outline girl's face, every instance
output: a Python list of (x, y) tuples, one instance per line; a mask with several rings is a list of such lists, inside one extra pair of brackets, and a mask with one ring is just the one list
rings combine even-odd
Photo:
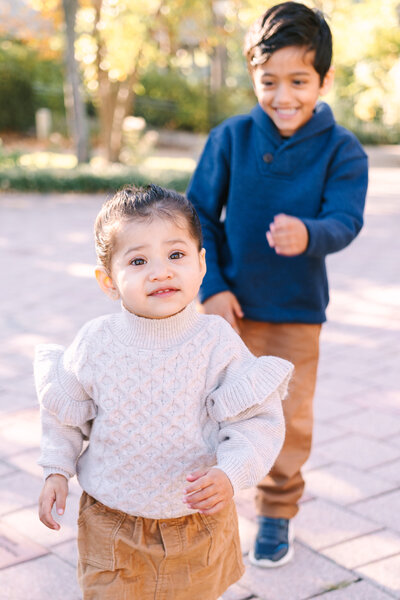
[(189, 232), (183, 217), (176, 221), (155, 216), (149, 221), (134, 220), (123, 222), (117, 231), (111, 265), (111, 276), (109, 276), (101, 266), (96, 269), (96, 276), (101, 288), (113, 299), (120, 298), (125, 308), (129, 311), (139, 316), (155, 319), (168, 317), (181, 311), (197, 296), (199, 288), (206, 271), (204, 248), (199, 253), (197, 241), (193, 239)]

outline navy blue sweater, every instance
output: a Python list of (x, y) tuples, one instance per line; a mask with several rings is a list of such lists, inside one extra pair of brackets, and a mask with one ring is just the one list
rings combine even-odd
[[(325, 259), (327, 254), (341, 250), (351, 242), (361, 229), (368, 177), (367, 156), (354, 135), (336, 123), (330, 107), (319, 102), (311, 119), (290, 138), (283, 139), (272, 121), (258, 104), (249, 114), (230, 118), (212, 130), (186, 193), (197, 209), (202, 224), (208, 269), (200, 293), (202, 301), (221, 291), (230, 290), (237, 296), (246, 317), (255, 321), (317, 323), (325, 321), (325, 311), (329, 298)], [(266, 232), (275, 215), (281, 213), (296, 216), (304, 222), (309, 232), (309, 243), (305, 253), (294, 257), (278, 256), (266, 241)]]

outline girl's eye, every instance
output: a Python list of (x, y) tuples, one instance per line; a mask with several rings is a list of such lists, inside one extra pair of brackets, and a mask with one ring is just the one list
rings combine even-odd
[(145, 260), (142, 258), (136, 258), (131, 261), (132, 266), (133, 265), (138, 266), (145, 264)]
[(178, 259), (183, 257), (184, 256), (182, 252), (178, 251), (175, 251), (177, 252), (173, 252), (170, 256), (170, 259)]

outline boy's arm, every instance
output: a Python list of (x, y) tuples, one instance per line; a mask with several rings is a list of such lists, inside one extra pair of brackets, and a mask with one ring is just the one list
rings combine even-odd
[(223, 133), (219, 130), (213, 130), (209, 137), (187, 190), (187, 196), (196, 208), (201, 222), (204, 240), (204, 245), (206, 249), (207, 271), (200, 292), (201, 302), (214, 295), (230, 289), (220, 270), (220, 252), (224, 242), (224, 228), (221, 222), (221, 214), (229, 192), (229, 163), (227, 157), (229, 150), (229, 141), (223, 139)]
[(362, 151), (357, 141), (349, 138), (346, 143), (336, 155), (328, 172), (322, 200), (321, 210), (317, 218), (313, 219), (306, 218), (302, 220), (307, 229), (309, 237), (308, 244), (305, 254), (309, 256), (322, 256), (339, 251), (344, 248), (357, 236), (363, 225), (363, 214), (368, 184), (368, 158)]
[(299, 218), (284, 214), (276, 215), (266, 235), (270, 247), (274, 248), (276, 253), (285, 256), (296, 256), (303, 253), (309, 256), (321, 257), (340, 250), (347, 246), (358, 234), (363, 224), (363, 213), (368, 182), (368, 170), (367, 157), (363, 154), (357, 142), (350, 137), (346, 143), (337, 153), (328, 172), (322, 199), (320, 212), (316, 218)]

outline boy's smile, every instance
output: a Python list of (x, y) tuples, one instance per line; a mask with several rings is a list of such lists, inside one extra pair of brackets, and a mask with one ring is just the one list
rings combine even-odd
[(199, 252), (197, 242), (192, 238), (183, 217), (176, 221), (155, 216), (150, 220), (134, 220), (122, 222), (115, 236), (115, 247), (112, 255), (111, 278), (100, 266), (95, 273), (102, 289), (112, 298), (120, 298), (125, 308), (136, 315), (151, 318), (164, 318), (179, 312), (196, 297), (205, 272), (205, 250)]
[(330, 90), (333, 80), (333, 68), (329, 69), (321, 86), (320, 77), (313, 64), (314, 51), (307, 51), (305, 47), (289, 46), (275, 51), (266, 62), (256, 67), (253, 72), (253, 83), (256, 96), (261, 107), (272, 120), (283, 137), (290, 137), (312, 117), (315, 106), (319, 96), (325, 94)]

